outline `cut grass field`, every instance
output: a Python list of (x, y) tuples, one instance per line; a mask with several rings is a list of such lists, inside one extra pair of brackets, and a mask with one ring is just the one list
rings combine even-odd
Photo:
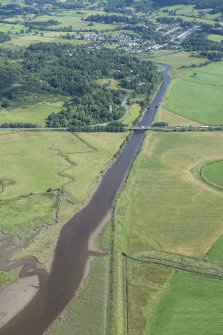
[[(74, 135), (70, 133), (52, 132), (19, 132), (1, 135), (0, 151), (1, 157), (1, 185), (0, 230), (7, 234), (13, 234), (25, 239), (34, 235), (32, 243), (17, 256), (34, 255), (42, 262), (46, 262), (49, 258), (62, 225), (71, 215), (75, 213), (89, 196), (91, 190), (96, 183), (101, 174), (121, 145), (127, 135), (121, 134), (106, 134), (108, 133)], [(42, 229), (36, 236), (38, 229)], [(55, 225), (55, 220), (60, 222)]]
[(181, 125), (182, 126), (188, 126), (192, 125), (193, 126), (197, 126), (199, 123), (196, 122), (179, 115), (178, 115), (175, 113), (170, 112), (167, 110), (165, 108), (162, 104), (160, 107), (159, 105), (158, 111), (157, 113), (154, 121), (157, 122), (166, 122), (168, 125), (173, 126)]
[[(204, 334), (203, 329), (208, 329), (207, 334), (212, 334), (212, 317), (219, 326), (215, 327), (213, 334), (220, 334), (223, 293), (221, 293), (223, 282), (183, 272), (177, 272), (171, 280), (172, 270), (147, 263), (136, 263), (130, 260), (126, 273), (122, 252), (129, 254), (142, 251), (161, 250), (182, 255), (204, 257), (214, 244), (215, 251), (210, 251), (208, 255), (209, 259), (223, 264), (222, 250), (223, 242), (217, 241), (223, 231), (221, 204), (223, 199), (223, 193), (216, 190), (200, 181), (194, 168), (207, 160), (221, 159), (223, 153), (221, 147), (223, 135), (218, 133), (177, 133), (161, 134), (153, 133), (147, 135), (141, 151), (133, 165), (126, 186), (118, 198), (115, 210), (114, 227), (113, 275), (112, 324), (112, 330), (114, 334), (123, 334), (128, 324), (129, 334), (143, 334), (154, 335), (179, 334), (183, 335)], [(128, 289), (126, 308), (125, 285)], [(190, 317), (194, 315), (192, 322), (193, 328), (189, 323)], [(204, 298), (206, 303), (198, 310)], [(221, 311), (216, 314), (216, 308)], [(202, 326), (203, 319), (206, 326)]]
[(222, 316), (223, 310), (223, 281), (201, 277), (188, 273), (179, 272), (174, 275), (167, 289), (165, 289), (153, 308), (152, 321), (145, 334), (148, 335), (188, 335), (207, 334), (218, 335), (222, 334), (223, 324)]
[(22, 107), (15, 108), (10, 110), (4, 109), (0, 111), (0, 124), (13, 122), (30, 123), (36, 124), (39, 126), (45, 126), (45, 121), (48, 115), (52, 113), (57, 113), (61, 111), (63, 105), (63, 101), (51, 102), (45, 102), (43, 101), (42, 103), (38, 103), (31, 105), (25, 105)]
[(187, 69), (177, 71), (167, 98), (166, 109), (173, 112), (190, 119), (199, 123), (214, 125), (223, 124), (223, 112), (222, 108), (223, 100), (222, 90), (223, 84), (222, 78), (223, 72), (223, 65), (222, 61), (217, 63), (213, 63), (199, 68)]
[(181, 52), (176, 52), (171, 54), (164, 57), (159, 57), (159, 54), (157, 58), (152, 57), (151, 60), (155, 62), (168, 64), (169, 65), (173, 67), (173, 69), (177, 69), (183, 66), (199, 65), (204, 63), (207, 60), (204, 58), (199, 58), (195, 56), (194, 57), (191, 53), (183, 51), (179, 51)]
[(216, 42), (220, 42), (223, 41), (223, 36), (221, 35), (210, 34), (209, 36), (208, 34), (208, 39)]
[(183, 253), (187, 255), (203, 255), (212, 244), (223, 229), (221, 205), (223, 194), (206, 185), (197, 179), (192, 169), (199, 164), (210, 159), (221, 159), (223, 153), (221, 149), (223, 134), (211, 133), (159, 134), (155, 133), (147, 136), (140, 154), (134, 164), (126, 187), (120, 196), (116, 209), (116, 214), (123, 224), (122, 228), (126, 251), (132, 252), (146, 250), (156, 243), (165, 250), (171, 252)]
[(220, 161), (212, 162), (208, 164), (203, 167), (201, 172), (203, 177), (208, 183), (212, 185), (221, 188), (223, 191), (223, 162), (222, 160)]

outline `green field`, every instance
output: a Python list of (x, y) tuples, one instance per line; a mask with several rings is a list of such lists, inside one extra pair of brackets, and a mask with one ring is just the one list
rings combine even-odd
[(162, 294), (153, 308), (153, 319), (145, 334), (150, 335), (188, 335), (207, 334), (218, 335), (222, 334), (223, 322), (222, 318), (223, 306), (223, 281), (193, 275), (189, 273), (181, 273), (179, 272), (174, 275), (167, 289)]
[(173, 67), (173, 69), (177, 69), (183, 66), (199, 65), (204, 63), (206, 59), (204, 58), (200, 58), (193, 56), (194, 55), (188, 52), (183, 51), (175, 53), (166, 56), (164, 57), (160, 57), (159, 59), (159, 56), (153, 59), (152, 57), (151, 60), (156, 62), (163, 63), (167, 64)]
[[(122, 134), (85, 134), (75, 135), (64, 132), (17, 132), (1, 135), (0, 149), (1, 159), (1, 185), (0, 230), (7, 234), (17, 235), (24, 239), (34, 235), (32, 243), (17, 256), (34, 255), (44, 262), (49, 258), (62, 225), (69, 217), (75, 213), (89, 196), (89, 192), (96, 183), (101, 174), (119, 148), (126, 135)], [(56, 215), (58, 216), (59, 224), (54, 225)], [(39, 234), (33, 234), (40, 229)]]
[(36, 124), (39, 126), (45, 126), (45, 121), (48, 115), (52, 113), (56, 113), (60, 112), (62, 107), (63, 103), (62, 101), (54, 102), (44, 102), (40, 103), (39, 103), (31, 105), (25, 105), (22, 107), (15, 108), (11, 110), (8, 110), (4, 109), (0, 111), (0, 123), (8, 123), (13, 122), (30, 123)]
[(205, 9), (200, 10), (195, 8), (195, 6), (191, 5), (175, 5), (173, 6), (169, 6), (163, 7), (154, 11), (150, 17), (154, 19), (156, 19), (160, 17), (167, 17), (180, 18), (186, 21), (200, 22), (208, 24), (213, 24), (215, 23), (214, 19), (221, 17), (220, 13), (213, 14), (209, 14), (210, 10), (207, 9), (203, 10)]
[(212, 162), (204, 166), (201, 170), (202, 175), (203, 179), (207, 181), (209, 184), (223, 189), (223, 161), (215, 161), (217, 162)]
[(211, 34), (207, 36), (209, 37), (208, 38), (213, 41), (219, 42), (223, 41), (223, 36), (221, 35), (217, 35)]
[(221, 204), (223, 197), (222, 192), (216, 191), (197, 180), (192, 169), (201, 163), (209, 159), (220, 159), (222, 154), (221, 148), (222, 134), (212, 133), (199, 134), (195, 133), (178, 134), (171, 133), (167, 134), (154, 134), (147, 136), (142, 150), (131, 171), (127, 186), (120, 196), (116, 209), (117, 216), (121, 218), (125, 250), (132, 252), (145, 250), (157, 244), (166, 251), (182, 253), (189, 255), (202, 255), (211, 245), (222, 228), (222, 218)]
[[(126, 308), (129, 314), (128, 323), (133, 334), (143, 334), (147, 328), (147, 334), (199, 334), (201, 320), (210, 314), (209, 324), (215, 309), (208, 310), (212, 303), (207, 303), (201, 311), (199, 317), (193, 321), (194, 331), (186, 332), (185, 325), (188, 319), (181, 313), (176, 321), (176, 325), (167, 322), (167, 333), (163, 327), (162, 314), (156, 312), (156, 308), (160, 308), (164, 313), (167, 308), (165, 303), (158, 304), (159, 299), (165, 294), (165, 289), (171, 277), (171, 271), (164, 272), (164, 268), (156, 265), (154, 270), (149, 263), (132, 263), (128, 265), (126, 274), (122, 253), (132, 254), (152, 250), (162, 250), (183, 255), (204, 257), (221, 235), (223, 230), (223, 217), (221, 209), (223, 193), (212, 188), (199, 180), (197, 166), (208, 160), (220, 159), (222, 154), (221, 146), (223, 135), (218, 133), (178, 133), (160, 134), (154, 133), (146, 136), (142, 149), (131, 170), (126, 186), (118, 198), (115, 211), (113, 266), (113, 296), (111, 307), (113, 317), (112, 322), (112, 331), (116, 334), (123, 334), (126, 326)], [(190, 275), (197, 280), (196, 289), (201, 285), (200, 291), (189, 294), (186, 290), (184, 294), (187, 304), (185, 311), (190, 315), (193, 311), (190, 301), (194, 303), (194, 308), (198, 309), (200, 292), (212, 296), (212, 291), (206, 293), (205, 286), (209, 283), (218, 281)], [(223, 258), (221, 252), (223, 243), (218, 242), (215, 247), (219, 249), (209, 253), (209, 259), (223, 264)], [(126, 307), (126, 300), (122, 299), (124, 283), (128, 282), (128, 302)], [(173, 314), (168, 312), (164, 315), (172, 320), (177, 314), (173, 309)], [(167, 299), (173, 298), (179, 294), (171, 292)], [(160, 278), (164, 278), (162, 284), (158, 285)], [(213, 318), (219, 319), (219, 315), (214, 315)], [(181, 273), (182, 278), (189, 275)], [(182, 328), (182, 333), (176, 332)], [(159, 314), (161, 319), (156, 319)]]
[(129, 126), (133, 125), (134, 123), (139, 117), (141, 113), (141, 106), (137, 103), (135, 103), (131, 105), (130, 104), (128, 114), (126, 118), (124, 118), (123, 123)]
[(218, 124), (223, 124), (223, 113), (222, 108), (223, 98), (222, 91), (223, 83), (222, 79), (223, 71), (223, 62), (213, 63), (203, 67), (183, 70), (177, 71), (167, 98), (166, 108), (170, 111), (192, 120), (200, 123), (213, 125)]

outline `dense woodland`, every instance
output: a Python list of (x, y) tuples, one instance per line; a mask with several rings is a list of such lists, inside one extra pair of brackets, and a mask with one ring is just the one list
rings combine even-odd
[[(2, 50), (0, 56), (0, 68), (2, 80), (0, 82), (2, 107), (7, 107), (19, 97), (24, 96), (33, 92), (48, 92), (51, 94), (61, 94), (68, 97), (69, 102), (65, 103), (62, 111), (58, 114), (50, 114), (47, 121), (47, 126), (52, 127), (83, 126), (92, 124), (103, 123), (118, 120), (124, 113), (123, 101), (127, 94), (144, 94), (147, 96), (153, 93), (161, 79), (161, 76), (151, 62), (141, 61), (135, 57), (126, 55), (122, 55), (116, 51), (108, 49), (92, 49), (81, 46), (77, 47), (67, 44), (45, 43), (40, 43), (29, 46), (25, 51), (11, 52), (13, 51)], [(97, 80), (111, 78), (117, 80), (120, 88), (112, 89), (107, 86), (101, 85)]]
[(108, 0), (106, 3), (105, 9), (108, 11), (119, 11), (124, 12), (129, 6), (133, 6), (140, 11), (145, 11), (149, 10), (155, 6), (169, 6), (182, 4), (189, 5), (195, 5), (197, 9), (212, 9), (211, 13), (219, 13), (219, 12), (223, 13), (223, 4), (222, 0), (143, 0), (139, 1), (133, 0)]

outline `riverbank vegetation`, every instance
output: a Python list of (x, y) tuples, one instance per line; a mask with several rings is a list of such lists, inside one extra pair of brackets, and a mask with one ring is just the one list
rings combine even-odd
[(36, 256), (40, 262), (45, 263), (52, 253), (61, 227), (71, 215), (77, 211), (87, 199), (93, 187), (97, 182), (101, 174), (114, 156), (125, 139), (125, 134), (86, 134), (74, 135), (69, 133), (53, 132), (36, 133), (30, 132), (18, 132), (1, 135), (0, 151), (1, 155), (1, 171), (0, 196), (1, 200), (0, 213), (1, 223), (0, 230), (6, 234), (17, 235), (20, 239), (19, 243), (21, 247), (16, 257), (31, 255)]
[[(151, 61), (169, 64), (173, 67), (171, 84), (154, 121), (166, 122), (170, 125), (222, 124), (222, 62), (212, 63), (223, 59), (222, 5), (220, 0), (160, 0), (142, 1), (130, 0), (80, 1), (25, 0), (19, 3), (6, 0), (0, 4), (0, 89), (0, 124), (31, 124), (35, 126), (66, 127), (73, 131), (95, 129), (97, 133), (35, 132), (1, 132), (0, 152), (1, 156), (0, 187), (0, 231), (19, 237), (14, 240), (19, 248), (12, 260), (28, 256), (36, 256), (41, 264), (46, 264), (52, 254), (61, 229), (65, 222), (78, 211), (87, 200), (106, 167), (119, 150), (128, 135), (99, 132), (107, 127), (111, 132), (124, 125), (133, 125), (150, 102), (161, 81), (161, 75)], [(206, 162), (222, 160), (222, 133), (147, 133), (143, 147), (132, 168), (126, 184), (117, 199), (112, 222), (107, 225), (96, 241), (95, 247), (106, 254), (93, 260), (90, 273), (77, 295), (47, 331), (48, 335), (92, 334), (131, 335), (194, 335), (206, 331), (213, 335), (221, 335), (222, 283), (212, 270), (212, 263), (223, 264), (222, 192), (200, 178), (200, 166), (206, 166), (203, 171), (210, 183), (222, 184), (222, 164), (210, 167)], [(0, 273), (0, 290), (17, 278), (18, 269)], [(6, 243), (0, 243), (0, 251), (4, 250)], [(203, 266), (209, 269), (204, 276)]]

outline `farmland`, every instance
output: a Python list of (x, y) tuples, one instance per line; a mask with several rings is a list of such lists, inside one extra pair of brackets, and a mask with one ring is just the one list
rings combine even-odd
[(220, 13), (213, 14), (209, 14), (210, 10), (206, 9), (207, 10), (200, 10), (195, 8), (195, 6), (191, 5), (177, 5), (173, 6), (169, 6), (163, 7), (154, 12), (151, 17), (155, 19), (165, 16), (167, 17), (171, 17), (180, 18), (186, 21), (193, 21), (199, 23), (213, 24), (215, 19), (221, 17)]
[(214, 63), (198, 68), (188, 69), (184, 69), (177, 71), (167, 98), (166, 109), (179, 115), (200, 123), (214, 125), (223, 123), (222, 102), (222, 84), (223, 62), (218, 63)]
[(158, 53), (154, 59), (156, 62), (160, 63), (164, 62), (172, 67), (173, 67), (174, 70), (181, 68), (182, 66), (186, 66), (186, 67), (190, 66), (195, 65), (195, 66), (203, 64), (205, 62), (205, 58), (199, 58), (192, 54), (188, 52), (182, 51), (178, 52), (176, 52), (169, 55), (164, 56), (166, 57), (159, 57), (161, 58), (158, 57), (163, 55), (159, 53)]
[[(153, 134), (147, 135), (143, 148), (133, 166), (126, 186), (118, 198), (115, 214), (114, 247), (113, 265), (116, 269), (113, 279), (113, 284), (117, 293), (113, 296), (113, 307), (116, 312), (113, 319), (114, 332), (122, 334), (126, 322), (125, 311), (125, 302), (121, 300), (123, 281), (128, 283), (128, 327), (137, 333), (156, 334), (176, 333), (188, 334), (186, 325), (188, 320), (187, 315), (193, 314), (194, 308), (199, 309), (200, 304), (199, 295), (204, 294), (212, 296), (212, 290), (221, 290), (222, 283), (217, 281), (199, 277), (181, 272), (174, 274), (167, 269), (147, 263), (136, 263), (132, 260), (128, 261), (127, 270), (125, 270), (121, 253), (133, 255), (137, 252), (143, 252), (153, 250), (161, 250), (175, 254), (202, 257), (209, 251), (210, 259), (222, 263), (222, 240), (217, 241), (212, 251), (211, 247), (223, 232), (221, 206), (223, 194), (202, 182), (198, 175), (198, 166), (208, 160), (219, 160), (223, 154), (221, 148), (222, 134), (211, 133), (203, 134), (196, 133), (174, 134), (169, 134)], [(199, 316), (192, 321), (193, 329), (190, 334), (196, 333), (202, 330), (202, 320), (215, 313), (215, 309), (212, 310), (207, 296), (207, 303), (200, 312)], [(169, 301), (179, 312), (167, 313), (166, 305)], [(170, 301), (182, 295), (185, 300), (181, 300), (181, 307)], [(220, 311), (222, 307), (220, 298), (216, 303)], [(188, 282), (188, 290), (186, 284), (181, 286), (181, 279)], [(221, 330), (221, 324), (216, 330), (216, 335)], [(211, 331), (211, 321), (207, 319)], [(165, 304), (162, 299), (167, 296)], [(178, 285), (175, 292), (174, 285)], [(163, 278), (162, 283), (157, 282)], [(162, 328), (165, 323), (167, 328)]]
[(201, 170), (202, 175), (204, 180), (211, 185), (215, 186), (213, 187), (222, 188), (223, 190), (223, 173), (222, 175), (223, 167), (223, 161), (221, 160), (219, 161), (215, 161), (205, 165)]
[(204, 278), (187, 273), (176, 273), (171, 280), (168, 286), (164, 291), (156, 304), (155, 304), (153, 312), (153, 320), (150, 327), (147, 328), (146, 334), (153, 335), (176, 335), (174, 334), (184, 335), (207, 334), (220, 335), (222, 331), (223, 323), (221, 316), (223, 309), (222, 298), (223, 282), (208, 278)]
[[(223, 133), (211, 131), (201, 127), (202, 132), (192, 129), (186, 132), (145, 132), (142, 126), (143, 133), (122, 133), (123, 126), (134, 126), (148, 106), (157, 111), (153, 122), (165, 122), (169, 125), (223, 125), (223, 72), (222, 15), (209, 9), (199, 9), (193, 5), (159, 6), (149, 7), (150, 1), (135, 1), (126, 7), (126, 1), (63, 0), (59, 1), (20, 1), (2, 0), (0, 8), (1, 23), (0, 82), (0, 124), (27, 123), (47, 128), (35, 131), (0, 131), (0, 269), (0, 294), (0, 335), (4, 319), (4, 293), (9, 291), (9, 304), (16, 301), (20, 283), (28, 276), (37, 293), (28, 306), (20, 315), (17, 334), (30, 335), (30, 323), (33, 332), (43, 325), (45, 335), (201, 335), (221, 335), (223, 327), (223, 214), (222, 210), (223, 192)], [(157, 68), (150, 62), (167, 64), (172, 67), (170, 84), (165, 92), (161, 89), (162, 100), (153, 100), (159, 87), (167, 87), (167, 77), (161, 86), (161, 65)], [(115, 163), (104, 173), (126, 141), (126, 146)], [(48, 131), (47, 127), (64, 128), (70, 131)], [(35, 265), (31, 269), (26, 261), (31, 259)], [(201, 35), (204, 45), (197, 47)], [(8, 324), (17, 325), (17, 317)], [(108, 130), (101, 126), (111, 124)], [(12, 283), (19, 286), (12, 290)], [(107, 221), (103, 228), (98, 226)]]

